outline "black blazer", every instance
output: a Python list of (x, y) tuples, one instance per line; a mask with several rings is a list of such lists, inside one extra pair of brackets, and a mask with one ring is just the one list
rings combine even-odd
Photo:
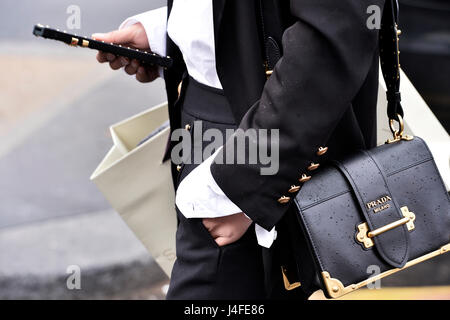
[[(383, 8), (384, 0), (279, 0), (280, 5), (289, 8), (285, 21), (289, 21), (282, 38), (283, 56), (276, 65), (272, 76), (266, 81), (255, 0), (213, 0), (217, 72), (225, 93), (240, 128), (278, 128), (280, 132), (279, 153), (280, 157), (279, 172), (274, 175), (260, 175), (260, 165), (226, 165), (212, 164), (211, 169), (214, 179), (229, 198), (259, 225), (269, 230), (277, 223), (288, 209), (290, 202), (280, 204), (278, 200), (282, 195), (293, 199), (295, 195), (288, 192), (292, 185), (300, 185), (301, 174), (314, 175), (308, 168), (312, 162), (323, 164), (329, 159), (343, 155), (356, 149), (373, 147), (376, 143), (376, 111), (378, 80), (378, 30), (367, 29), (366, 21), (369, 16), (366, 12), (368, 6), (376, 4)], [(181, 127), (179, 110), (174, 107), (178, 97), (177, 88), (186, 69), (179, 49), (168, 36), (167, 53), (175, 60), (174, 67), (165, 72), (165, 77), (172, 129)], [(318, 147), (329, 147), (328, 152), (321, 156), (317, 155)], [(239, 177), (239, 184), (228, 177)], [(168, 0), (168, 7), (170, 12), (173, 0)]]

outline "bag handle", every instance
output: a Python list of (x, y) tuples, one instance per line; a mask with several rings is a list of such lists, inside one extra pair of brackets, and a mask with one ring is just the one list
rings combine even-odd
[[(409, 140), (409, 136), (403, 136), (403, 119), (404, 113), (401, 104), (400, 84), (399, 39), (401, 31), (398, 27), (398, 21), (399, 9), (398, 0), (386, 0), (384, 6), (379, 35), (379, 46), (381, 69), (387, 88), (387, 113), (390, 123), (390, 127), (395, 139), (388, 142), (394, 142), (402, 139)], [(279, 35), (282, 24), (281, 19), (276, 13), (280, 13), (278, 0), (259, 0), (259, 6), (261, 18), (261, 36), (263, 40), (264, 56), (267, 76), (271, 76), (273, 68), (281, 56), (281, 48), (278, 44), (281, 39)], [(394, 122), (398, 122), (399, 129), (395, 129)]]

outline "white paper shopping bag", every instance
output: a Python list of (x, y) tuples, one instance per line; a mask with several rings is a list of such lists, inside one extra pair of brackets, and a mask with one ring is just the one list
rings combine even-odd
[[(110, 128), (114, 145), (94, 172), (91, 178), (112, 206), (120, 215), (169, 277), (175, 260), (175, 234), (177, 225), (174, 198), (175, 198), (170, 169), (170, 161), (162, 162), (170, 130), (168, 126), (168, 110), (167, 103), (157, 106), (134, 116), (114, 125)], [(146, 138), (149, 138), (144, 142), (139, 144)], [(151, 138), (147, 137), (153, 132)]]

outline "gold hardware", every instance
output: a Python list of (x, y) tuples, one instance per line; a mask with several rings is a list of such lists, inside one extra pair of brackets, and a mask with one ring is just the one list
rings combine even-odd
[(328, 150), (328, 147), (319, 147), (317, 153), (315, 153), (319, 156), (320, 156), (324, 155)]
[(287, 272), (286, 268), (282, 266), (281, 269), (282, 274), (283, 278), (284, 285), (286, 290), (290, 291), (301, 286), (301, 283), (299, 282), (290, 283), (290, 282), (288, 279), (286, 274)]
[(264, 61), (264, 65), (266, 77), (267, 80), (272, 74), (273, 72), (273, 70), (271, 70), (270, 71), (269, 66), (267, 61)]
[(311, 176), (307, 176), (306, 174), (302, 174), (302, 176), (299, 180), (299, 182), (303, 183), (309, 181), (311, 178)]
[(400, 64), (399, 57), (400, 53), (399, 46), (399, 37), (402, 33), (403, 32), (399, 29), (397, 24), (396, 23), (394, 29), (396, 33), (396, 39), (393, 41), (396, 41), (397, 59), (397, 67), (398, 65), (397, 71), (397, 76), (396, 74), (397, 81), (400, 77)]
[(287, 191), (290, 193), (295, 193), (299, 191), (300, 190), (300, 186), (292, 185), (290, 189)]
[(311, 163), (309, 167), (308, 168), (309, 171), (312, 171), (317, 169), (320, 165), (321, 164), (315, 163)]
[(357, 226), (358, 232), (356, 236), (357, 241), (363, 244), (366, 249), (370, 248), (374, 246), (374, 242), (371, 238), (393, 229), (402, 225), (406, 223), (408, 231), (412, 231), (415, 227), (414, 223), (415, 219), (415, 214), (412, 212), (410, 212), (407, 206), (401, 208), (402, 215), (405, 217), (377, 229), (370, 231), (367, 223), (362, 223)]
[(277, 200), (280, 204), (285, 204), (289, 202), (290, 201), (290, 197), (283, 196), (281, 197)]
[(185, 125), (185, 130), (189, 131), (191, 128), (192, 127), (188, 124)]
[(416, 218), (414, 213), (409, 211), (408, 207), (406, 206), (405, 206), (401, 208), (401, 211), (404, 217), (408, 217), (409, 219), (409, 220), (406, 224), (408, 231), (411, 231), (415, 229), (415, 225), (414, 224), (415, 218)]
[(387, 202), (392, 201), (392, 198), (390, 196), (386, 195), (376, 200), (372, 201), (371, 201), (367, 203), (366, 204), (367, 209), (369, 209), (377, 207), (378, 205), (382, 205), (386, 203)]
[(78, 45), (78, 41), (80, 41), (76, 38), (72, 37), (70, 45), (73, 46), (77, 46)]
[(450, 242), (439, 249), (412, 260), (406, 263), (404, 267), (391, 269), (377, 275), (371, 277), (359, 283), (346, 286), (339, 280), (331, 277), (327, 271), (323, 271), (321, 274), (325, 285), (325, 288), (330, 296), (333, 298), (338, 298), (342, 296), (358, 289), (367, 285), (368, 284), (405, 269), (445, 253), (450, 250)]
[(84, 47), (88, 47), (89, 43), (90, 42), (86, 40), (82, 40), (82, 46)]
[(181, 165), (177, 165), (176, 169), (177, 169), (178, 172), (180, 172), (182, 167)]
[(372, 238), (393, 229), (403, 225), (404, 224), (408, 223), (410, 220), (410, 218), (409, 217), (405, 217), (403, 218), (388, 224), (384, 226), (369, 232), (367, 235), (370, 238)]
[[(398, 120), (392, 119), (389, 120), (389, 123), (390, 129), (393, 135), (394, 139), (388, 139), (385, 143), (390, 144), (397, 142), (401, 140), (405, 140), (408, 141), (413, 140), (413, 136), (406, 135), (403, 135), (404, 129), (404, 124), (403, 119), (400, 114), (397, 114), (397, 116)], [(398, 131), (395, 127), (393, 122), (398, 121), (399, 125)]]
[(366, 236), (369, 231), (369, 228), (367, 223), (362, 223), (357, 226), (358, 230), (358, 232), (356, 236), (357, 241), (363, 244), (366, 249), (370, 248), (374, 246), (374, 244), (373, 240)]

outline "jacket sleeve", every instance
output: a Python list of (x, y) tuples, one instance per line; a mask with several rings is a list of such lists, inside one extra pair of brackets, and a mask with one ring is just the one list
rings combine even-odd
[[(296, 21), (284, 32), (282, 41), (283, 55), (275, 67), (273, 73), (266, 83), (259, 101), (250, 108), (238, 126), (242, 129), (279, 129), (279, 143), (275, 145), (279, 153), (279, 170), (273, 175), (261, 175), (261, 164), (220, 164), (221, 159), (225, 159), (223, 152), (218, 154), (215, 161), (211, 166), (212, 175), (225, 194), (255, 222), (269, 231), (285, 213), (296, 193), (287, 192), (294, 185), (300, 186), (299, 178), (304, 174), (310, 175), (310, 163), (320, 161), (317, 151), (319, 147), (325, 146), (332, 132), (358, 92), (368, 74), (378, 47), (378, 30), (367, 28), (367, 8), (372, 5), (378, 5), (381, 13), (385, 0), (290, 0), (290, 10)], [(234, 148), (234, 135), (227, 142), (223, 150)], [(258, 139), (248, 139), (247, 144), (248, 149), (252, 148), (251, 144), (258, 144)]]

